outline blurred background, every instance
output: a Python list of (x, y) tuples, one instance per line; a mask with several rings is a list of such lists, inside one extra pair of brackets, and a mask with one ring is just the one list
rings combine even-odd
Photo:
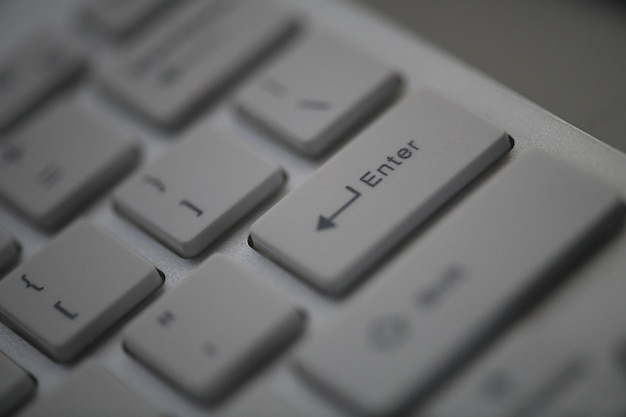
[(626, 1), (620, 0), (359, 0), (370, 5), (426, 38), (448, 50), (457, 56), (572, 124), (619, 149), (626, 151)]

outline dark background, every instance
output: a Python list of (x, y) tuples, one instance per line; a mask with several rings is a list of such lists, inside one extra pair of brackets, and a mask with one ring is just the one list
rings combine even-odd
[(359, 0), (369, 4), (481, 70), (565, 120), (615, 147), (626, 151), (626, 1), (608, 0)]

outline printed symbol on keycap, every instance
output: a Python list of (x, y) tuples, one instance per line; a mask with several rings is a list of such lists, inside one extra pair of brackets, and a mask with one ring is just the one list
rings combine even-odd
[(37, 179), (44, 185), (48, 187), (51, 187), (58, 183), (63, 177), (63, 172), (61, 168), (53, 164), (50, 164), (43, 168), (37, 175)]
[(308, 110), (325, 111), (330, 110), (331, 106), (329, 102), (321, 100), (307, 99), (301, 99), (298, 103), (299, 107), (303, 109)]
[(265, 91), (277, 97), (283, 97), (287, 92), (287, 87), (283, 84), (269, 77), (266, 77), (261, 84), (261, 88)]
[(373, 348), (381, 352), (386, 352), (400, 347), (409, 340), (411, 331), (410, 324), (410, 320), (403, 316), (398, 314), (380, 316), (371, 321), (368, 327), (367, 332), (368, 341)]
[(78, 318), (78, 313), (72, 313), (66, 309), (61, 305), (61, 301), (57, 301), (54, 305), (54, 308), (65, 316), (71, 320), (74, 320), (77, 316)]
[(169, 86), (175, 83), (179, 78), (182, 73), (179, 67), (172, 66), (165, 69), (160, 72), (158, 78), (162, 86)]
[(203, 211), (193, 204), (186, 200), (182, 200), (179, 204), (179, 206), (183, 206), (188, 208), (194, 212), (196, 213), (196, 217), (200, 217), (203, 213)]
[(26, 278), (26, 274), (25, 274), (21, 276), (21, 280), (26, 284), (26, 289), (32, 288), (34, 290), (38, 292), (42, 291), (44, 288), (43, 286), (39, 286), (35, 285), (29, 280)]
[(219, 352), (219, 350), (217, 346), (212, 343), (207, 343), (203, 344), (202, 349), (203, 353), (210, 357), (216, 357)]
[(163, 327), (168, 327), (170, 323), (174, 321), (175, 317), (173, 313), (169, 311), (165, 310), (157, 319), (158, 323)]
[(162, 193), (165, 193), (166, 189), (166, 188), (163, 182), (158, 178), (148, 175), (147, 175), (143, 177), (143, 181), (144, 183), (152, 186)]
[(493, 400), (500, 400), (506, 398), (514, 390), (514, 381), (511, 375), (499, 370), (497, 370), (487, 375), (487, 376), (482, 383), (480, 388), (485, 396)]
[(351, 193), (350, 199), (329, 216), (319, 215), (316, 230), (321, 231), (329, 229), (336, 227), (335, 219), (358, 199), (362, 194), (351, 186), (345, 186), (345, 189)]
[(24, 152), (22, 148), (18, 146), (15, 145), (11, 146), (2, 153), (2, 158), (6, 163), (11, 164), (19, 162), (23, 158)]

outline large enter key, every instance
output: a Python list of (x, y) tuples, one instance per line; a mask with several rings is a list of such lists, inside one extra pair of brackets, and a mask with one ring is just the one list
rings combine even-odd
[(271, 257), (324, 291), (333, 294), (343, 293), (357, 283), (366, 270), (383, 257), (390, 249), (492, 163), (510, 150), (511, 145), (506, 133), (436, 94), (425, 91), (406, 98), (380, 120), (317, 171), (313, 177), (283, 200), (252, 226), (251, 239), (255, 248)]

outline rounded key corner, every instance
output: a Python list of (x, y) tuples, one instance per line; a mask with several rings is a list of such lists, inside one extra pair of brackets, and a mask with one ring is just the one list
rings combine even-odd
[(165, 282), (166, 278), (166, 276), (164, 272), (160, 269), (156, 267), (154, 267), (157, 273), (161, 279), (161, 286), (163, 286)]
[(280, 178), (280, 183), (277, 188), (277, 192), (279, 190), (286, 185), (289, 179), (289, 175), (287, 171), (281, 165), (278, 169), (278, 175)]
[(515, 140), (511, 135), (506, 132), (505, 133), (508, 139), (510, 147), (509, 150), (509, 152), (515, 148)]
[(249, 233), (247, 239), (247, 243), (249, 247), (256, 251), (258, 250), (255, 247), (252, 235), (252, 233)]

